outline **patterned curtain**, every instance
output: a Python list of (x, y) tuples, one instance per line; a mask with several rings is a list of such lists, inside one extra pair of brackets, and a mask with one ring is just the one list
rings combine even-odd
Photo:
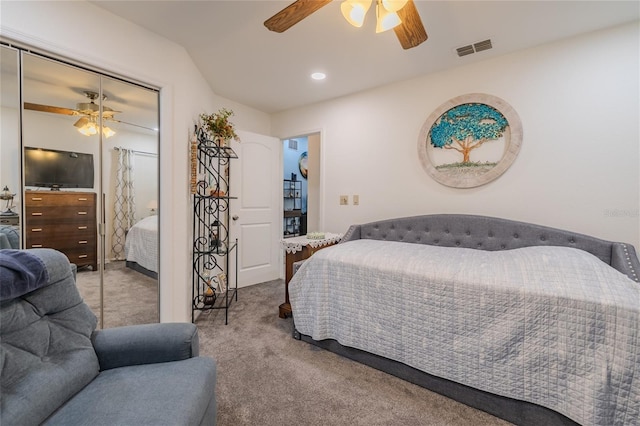
[(112, 250), (113, 258), (117, 260), (125, 260), (125, 237), (127, 232), (135, 222), (134, 181), (134, 170), (133, 151), (128, 149), (120, 148), (119, 150), (116, 175), (116, 182), (114, 206), (112, 246)]

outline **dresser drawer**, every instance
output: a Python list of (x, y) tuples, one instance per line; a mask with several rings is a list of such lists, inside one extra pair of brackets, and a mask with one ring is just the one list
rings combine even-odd
[(67, 255), (69, 251), (74, 250), (80, 252), (94, 252), (96, 249), (96, 245), (94, 241), (88, 240), (71, 240), (73, 241), (51, 238), (45, 239), (27, 238), (27, 248), (52, 248), (66, 253)]
[(81, 236), (84, 238), (91, 237), (95, 237), (97, 228), (95, 223), (85, 224), (78, 223), (70, 224), (62, 224), (56, 225), (46, 224), (42, 225), (38, 224), (34, 224), (30, 221), (29, 225), (24, 231), (26, 235), (41, 236), (45, 236), (47, 237), (60, 235), (61, 236), (69, 236), (69, 238), (76, 236)]
[(25, 212), (29, 224), (40, 224), (45, 223), (52, 224), (75, 223), (80, 223), (85, 224), (89, 222), (95, 221), (95, 206), (27, 206)]
[(31, 232), (27, 233), (27, 247), (32, 248), (45, 247), (49, 247), (57, 249), (64, 249), (67, 247), (92, 247), (96, 245), (96, 233), (91, 234), (87, 232), (83, 234), (71, 234), (60, 232), (43, 231), (45, 232)]
[(65, 253), (68, 258), (70, 263), (76, 264), (77, 266), (94, 265), (96, 264), (96, 260), (91, 253), (74, 254), (72, 253)]
[(81, 193), (67, 192), (63, 193), (27, 192), (25, 196), (25, 205), (30, 206), (64, 206), (68, 205), (81, 206), (95, 206), (95, 193)]

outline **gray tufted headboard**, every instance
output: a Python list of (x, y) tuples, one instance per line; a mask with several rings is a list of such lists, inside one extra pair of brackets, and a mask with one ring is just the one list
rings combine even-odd
[(498, 218), (473, 215), (445, 214), (437, 214), (390, 219), (358, 225), (352, 225), (342, 238), (341, 243), (358, 239), (370, 239), (395, 241), (451, 247), (471, 248), (491, 251), (543, 245), (572, 247), (589, 252), (635, 281), (640, 283), (640, 262), (632, 245), (623, 243), (606, 241), (593, 237), (568, 231), (527, 223)]

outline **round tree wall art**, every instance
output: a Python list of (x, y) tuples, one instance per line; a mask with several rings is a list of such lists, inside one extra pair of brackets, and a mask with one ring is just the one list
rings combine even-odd
[(437, 108), (426, 120), (421, 130), (418, 142), (418, 151), (420, 160), (427, 173), (435, 180), (444, 185), (457, 188), (472, 188), (491, 182), (505, 172), (515, 159), (522, 143), (522, 126), (516, 111), (504, 100), (488, 94), (467, 94), (452, 99)]

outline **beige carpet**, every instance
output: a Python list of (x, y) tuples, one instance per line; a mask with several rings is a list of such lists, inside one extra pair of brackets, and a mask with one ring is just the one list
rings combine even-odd
[[(104, 271), (104, 328), (110, 328), (125, 325), (152, 323), (158, 322), (159, 318), (158, 311), (158, 281), (126, 267), (124, 261), (109, 262)], [(77, 284), (82, 297), (100, 320), (100, 272), (87, 269), (82, 269), (77, 272)]]
[[(239, 300), (231, 305), (228, 325), (224, 325), (224, 310), (204, 312), (196, 321), (199, 330), (201, 355), (209, 355), (216, 359), (218, 367), (217, 396), (219, 426), (346, 425), (351, 426), (370, 425), (481, 426), (510, 424), (490, 415), (384, 373), (292, 338), (293, 320), (278, 318), (278, 307), (284, 298), (284, 284), (282, 279), (239, 289)], [(108, 264), (105, 274), (105, 329), (121, 325), (157, 322), (157, 286), (156, 281), (124, 266), (124, 261)], [(85, 301), (99, 316), (99, 272), (78, 271), (78, 286)]]
[(293, 319), (279, 319), (277, 306), (284, 301), (284, 284), (282, 279), (239, 289), (239, 300), (233, 303), (229, 311), (229, 324), (224, 326), (224, 311), (204, 312), (196, 322), (199, 329), (201, 354), (214, 357), (218, 364), (217, 398), (219, 426), (266, 425), (350, 425), (430, 425), (472, 425), (477, 426), (510, 424), (481, 411), (474, 409), (392, 376), (292, 338)]

